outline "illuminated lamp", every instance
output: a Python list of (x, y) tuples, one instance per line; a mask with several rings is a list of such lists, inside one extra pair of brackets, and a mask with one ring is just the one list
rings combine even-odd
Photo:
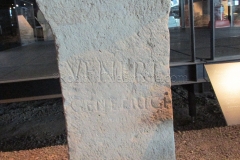
[(232, 63), (214, 64), (211, 64), (205, 65), (206, 70), (210, 80), (221, 108), (226, 121), (228, 125), (235, 125), (240, 124), (240, 62), (236, 62)]

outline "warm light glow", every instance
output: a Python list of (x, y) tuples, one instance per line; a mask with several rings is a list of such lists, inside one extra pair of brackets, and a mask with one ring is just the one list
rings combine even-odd
[(12, 8), (15, 9), (15, 7)]
[(210, 79), (212, 85), (218, 100), (222, 110), (225, 118), (228, 125), (233, 125), (240, 124), (240, 62), (235, 62), (233, 63), (212, 64), (205, 65), (206, 70)]
[(18, 4), (16, 4), (16, 7), (18, 7)]
[(234, 65), (228, 65), (230, 66), (226, 66), (224, 75), (221, 80), (220, 78), (219, 80), (219, 84), (223, 86), (221, 87), (224, 87), (225, 91), (228, 92), (234, 93), (239, 92), (240, 92), (240, 73), (239, 75), (240, 70), (240, 66)]
[(26, 5), (25, 2), (24, 5)]

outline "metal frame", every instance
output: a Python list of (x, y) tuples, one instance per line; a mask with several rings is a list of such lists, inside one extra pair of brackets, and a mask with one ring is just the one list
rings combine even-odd
[[(215, 8), (215, 0), (210, 0), (210, 29), (211, 27), (210, 34), (210, 59), (208, 60), (214, 60), (215, 58), (215, 14), (214, 16)], [(193, 0), (189, 0), (189, 14), (190, 20), (191, 40), (191, 62), (195, 62), (196, 60), (196, 53), (195, 46), (196, 48), (195, 40), (195, 36), (194, 19), (194, 15)], [(181, 6), (181, 8), (184, 4), (182, 1)]]
[(215, 3), (214, 4), (215, 0), (210, 0), (210, 29), (211, 27), (210, 36), (210, 59), (213, 60), (215, 59), (215, 15), (214, 17)]
[[(179, 79), (178, 78), (176, 82), (173, 82), (173, 85), (189, 84), (196, 83), (200, 83), (206, 79), (207, 77), (206, 72), (201, 70), (204, 70), (204, 67), (203, 67), (205, 63), (220, 63), (227, 62), (240, 61), (240, 57), (236, 57), (232, 58), (228, 57), (229, 58), (216, 58), (215, 51), (216, 40), (215, 39), (216, 34), (215, 29), (216, 31), (215, 20), (215, 14), (214, 16), (215, 9), (215, 5), (218, 0), (209, 0), (210, 2), (210, 40), (210, 59), (204, 59), (198, 60), (196, 56), (196, 51), (195, 46), (196, 48), (195, 39), (194, 16), (194, 11), (193, 4), (194, 0), (188, 0), (189, 11), (190, 23), (190, 28), (191, 52), (191, 61), (189, 62), (176, 62), (170, 63), (171, 71), (171, 76), (178, 75), (187, 75), (187, 80), (183, 83), (179, 81)], [(183, 7), (184, 7), (185, 1), (186, 0), (181, 0), (180, 3), (181, 7)], [(184, 17), (184, 9), (182, 8), (181, 11), (181, 18)], [(232, 9), (228, 11), (232, 14)], [(233, 18), (231, 14), (231, 19)], [(232, 6), (229, 7), (232, 8)], [(186, 23), (181, 23), (184, 24)]]
[(180, 14), (181, 12), (180, 18), (181, 16), (181, 27), (184, 28), (186, 27), (185, 22), (185, 17), (184, 10), (185, 0), (180, 0), (180, 4), (179, 9), (181, 10)]
[[(191, 32), (190, 36), (191, 44), (191, 60), (190, 62), (186, 62), (170, 63), (170, 74), (171, 78), (172, 86), (180, 85), (187, 89), (188, 93), (189, 114), (192, 118), (192, 122), (195, 122), (196, 112), (197, 111), (196, 107), (195, 94), (201, 92), (205, 92), (207, 87), (208, 89), (210, 85), (208, 76), (204, 67), (205, 64), (214, 63), (220, 63), (233, 62), (240, 61), (239, 57), (231, 59), (230, 58), (226, 59), (222, 58), (220, 59), (216, 59), (215, 52), (215, 43), (216, 45), (215, 36), (216, 35), (215, 30), (216, 26), (215, 25), (215, 14), (214, 16), (215, 8), (215, 4), (216, 0), (210, 0), (210, 26), (209, 24), (210, 30), (210, 59), (201, 60), (197, 60), (195, 46), (196, 48), (195, 39), (194, 16), (193, 4), (193, 0), (188, 0), (189, 9), (190, 27)], [(184, 17), (184, 11), (182, 7), (181, 9), (181, 19), (183, 15)], [(185, 6), (184, 5), (184, 0), (181, 0), (181, 7)], [(231, 27), (232, 25), (232, 13), (231, 15)], [(182, 22), (182, 23), (185, 27), (185, 22)], [(231, 13), (232, 11), (232, 7), (230, 11)]]
[(194, 62), (196, 61), (196, 57), (195, 46), (195, 35), (194, 20), (194, 15), (193, 4), (193, 0), (189, 0), (189, 13), (190, 11), (189, 15), (190, 14), (189, 18), (190, 16), (190, 21), (191, 37), (191, 61)]

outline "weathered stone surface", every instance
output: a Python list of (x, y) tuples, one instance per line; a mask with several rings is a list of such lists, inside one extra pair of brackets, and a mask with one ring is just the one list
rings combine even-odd
[(172, 112), (169, 69), (169, 37), (167, 24), (168, 20), (169, 5), (170, 1), (166, 0), (123, 0), (119, 1), (113, 0), (37, 0), (41, 10), (52, 27), (55, 38), (58, 51), (59, 69), (61, 77), (61, 82), (64, 99), (64, 106), (67, 124), (69, 149), (70, 159), (76, 160), (81, 159), (132, 159), (136, 160), (145, 159), (165, 159), (170, 160), (175, 159), (172, 117)]

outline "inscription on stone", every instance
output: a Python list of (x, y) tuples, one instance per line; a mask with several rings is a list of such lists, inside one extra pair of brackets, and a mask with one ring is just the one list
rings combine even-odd
[(131, 110), (140, 110), (154, 108), (154, 109), (169, 108), (168, 104), (172, 102), (167, 98), (166, 97), (162, 99), (161, 99), (158, 97), (146, 97), (148, 98), (143, 97), (128, 99), (121, 100), (113, 99), (90, 100), (80, 100), (76, 97), (74, 97), (74, 101), (72, 103), (72, 107), (76, 108), (80, 108), (80, 111), (84, 112), (105, 111), (112, 111)]
[(71, 70), (72, 66), (68, 63), (60, 64), (69, 69), (69, 73), (68, 75), (64, 75), (60, 78), (66, 83), (96, 83), (100, 82), (105, 83), (127, 83), (131, 82), (142, 83), (151, 83), (155, 82), (160, 83), (165, 83), (169, 78), (169, 76), (164, 77), (159, 75), (163, 75), (159, 72), (161, 71), (161, 67), (159, 64), (151, 62), (135, 62), (129, 61), (125, 62), (117, 61), (84, 61), (80, 60), (78, 63), (78, 69), (75, 71)]
[[(55, 36), (56, 44), (58, 52), (58, 62), (62, 92), (64, 101), (64, 107), (68, 136), (69, 160), (90, 159), (132, 159), (136, 160), (145, 159), (151, 159), (174, 160), (174, 136), (172, 118), (171, 97), (169, 67), (169, 34), (167, 23), (169, 15), (170, 1), (163, 0), (71, 0), (37, 0), (39, 7), (50, 24)], [(179, 77), (173, 77), (173, 80), (179, 81)]]

